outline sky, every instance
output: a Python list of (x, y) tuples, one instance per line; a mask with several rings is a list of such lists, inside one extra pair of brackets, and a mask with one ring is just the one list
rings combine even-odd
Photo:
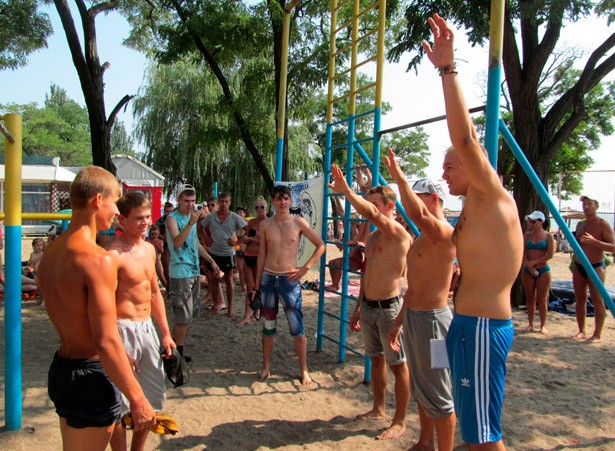
[[(59, 18), (54, 7), (49, 6), (45, 9), (51, 18), (55, 34), (48, 39), (48, 48), (30, 54), (28, 66), (13, 71), (9, 70), (0, 71), (0, 104), (37, 102), (41, 106), (52, 82), (66, 90), (69, 97), (83, 105), (84, 99)], [(444, 114), (444, 104), (439, 76), (426, 58), (418, 69), (418, 73), (405, 71), (411, 55), (405, 55), (399, 63), (385, 65), (382, 97), (393, 109), (382, 118), (382, 130)], [(122, 45), (129, 32), (129, 26), (119, 14), (111, 13), (97, 17), (98, 48), (101, 64), (107, 61), (112, 65), (105, 73), (105, 96), (107, 115), (125, 94), (137, 94), (143, 81), (147, 63), (145, 56)], [(456, 37), (456, 54), (460, 79), (468, 107), (483, 105), (488, 59), (487, 48), (469, 47), (462, 32), (457, 32)], [(561, 46), (576, 46), (589, 50), (595, 47), (610, 34), (604, 18), (567, 25), (562, 34)], [(444, 151), (450, 144), (446, 125), (444, 121), (423, 127), (430, 136), (428, 143), (431, 153), (430, 164), (426, 171), (427, 175), (435, 180), (440, 179)], [(615, 136), (602, 138), (602, 146), (591, 154), (595, 161), (592, 169), (615, 169), (615, 161), (612, 150), (615, 145)], [(131, 104), (117, 115), (129, 132), (134, 128)], [(599, 194), (603, 207), (613, 211), (614, 194)], [(458, 210), (459, 202), (455, 199), (447, 199), (446, 207)], [(596, 185), (596, 190), (605, 185), (593, 177), (590, 184)], [(580, 207), (576, 198), (572, 203), (564, 202), (563, 206)], [(76, 26), (80, 29), (80, 22), (76, 18)], [(614, 73), (607, 80), (615, 79)], [(608, 175), (611, 184), (614, 177)]]

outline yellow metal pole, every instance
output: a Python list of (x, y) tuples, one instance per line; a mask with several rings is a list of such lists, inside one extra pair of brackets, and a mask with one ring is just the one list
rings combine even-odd
[(283, 155), (284, 143), (285, 119), (287, 88), (288, 49), (289, 44), (290, 22), (290, 15), (292, 10), (299, 2), (299, 0), (294, 0), (284, 7), (283, 28), (280, 70), (280, 80), (278, 106), (278, 120), (276, 138), (276, 155), (275, 180), (279, 182), (282, 178)]
[[(351, 34), (352, 38), (351, 63), (352, 68), (356, 67), (358, 60), (358, 42), (359, 22), (360, 0), (354, 0), (353, 9), (352, 30)], [(355, 115), (356, 109), (356, 94), (355, 94), (357, 82), (356, 68), (351, 71), (350, 86), (350, 91), (351, 95), (350, 98), (349, 113), (351, 117)]]
[(386, 25), (386, 0), (381, 0), (379, 7), (378, 41), (377, 42), (377, 65), (376, 84), (375, 107), (380, 108), (382, 104), (382, 88), (383, 80), (384, 58), (385, 37)]
[(335, 68), (336, 38), (337, 14), (338, 10), (337, 6), (338, 4), (337, 0), (332, 0), (331, 26), (330, 31), (329, 69), (328, 70), (328, 91), (327, 114), (327, 123), (331, 124), (333, 117), (333, 102), (335, 89), (334, 88)]

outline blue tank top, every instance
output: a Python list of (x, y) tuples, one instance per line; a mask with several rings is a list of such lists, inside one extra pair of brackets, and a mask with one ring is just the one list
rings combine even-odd
[(535, 243), (534, 242), (530, 240), (526, 240), (526, 249), (529, 250), (540, 250), (542, 251), (547, 250), (548, 245), (546, 240), (539, 241)]
[[(193, 225), (184, 243), (177, 249), (174, 248), (168, 227), (166, 231), (167, 240), (170, 256), (169, 273), (170, 277), (178, 279), (198, 276), (200, 272), (198, 254), (198, 243), (196, 231), (196, 225)], [(176, 210), (168, 216), (174, 218), (177, 224), (179, 233), (187, 226), (190, 219), (190, 215), (183, 215)]]

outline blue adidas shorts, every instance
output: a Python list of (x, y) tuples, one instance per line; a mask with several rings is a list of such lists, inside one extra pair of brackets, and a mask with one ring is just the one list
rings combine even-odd
[(504, 397), (504, 390), (506, 370), (506, 360), (513, 341), (514, 330), (512, 324), (512, 319), (501, 320), (461, 315), (455, 313), (446, 338), (446, 345), (450, 363), (455, 411), (460, 425), (464, 442), (471, 444), (479, 444), (498, 441), (502, 439), (500, 420)]

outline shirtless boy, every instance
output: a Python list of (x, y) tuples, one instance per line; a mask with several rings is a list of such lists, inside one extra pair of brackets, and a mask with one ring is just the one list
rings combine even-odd
[(388, 364), (394, 374), (396, 406), (395, 414), (391, 425), (376, 438), (383, 439), (399, 438), (405, 431), (405, 418), (410, 396), (408, 369), (403, 347), (393, 351), (388, 343), (387, 337), (402, 305), (400, 294), (400, 281), (406, 265), (406, 256), (411, 243), (411, 238), (402, 225), (393, 218), (396, 196), (392, 188), (381, 186), (371, 188), (364, 199), (349, 188), (342, 170), (333, 164), (331, 170), (334, 183), (329, 185), (331, 189), (345, 196), (360, 215), (378, 228), (368, 236), (365, 248), (366, 268), (361, 284), (361, 300), (357, 304), (350, 323), (351, 329), (362, 332), (366, 352), (370, 357), (372, 364), (372, 387), (374, 398), (372, 410), (358, 417), (360, 419), (385, 419), (385, 404), (388, 375), (386, 365)]
[(117, 285), (117, 261), (96, 243), (97, 230), (109, 229), (118, 212), (116, 202), (119, 196), (119, 185), (113, 175), (100, 167), (90, 166), (79, 172), (71, 184), (70, 193), (72, 220), (67, 230), (49, 244), (41, 260), (38, 275), (39, 286), (45, 297), (48, 315), (60, 338), (60, 345), (49, 371), (49, 394), (59, 416), (64, 449), (104, 450), (108, 444), (114, 427), (119, 418), (121, 405), (118, 389), (128, 398), (136, 432), (147, 429), (155, 424), (155, 413), (137, 381), (118, 332), (114, 291)]
[(436, 185), (429, 179), (421, 179), (414, 184), (411, 190), (393, 152), (390, 148), (385, 162), (391, 175), (397, 184), (405, 211), (421, 232), (411, 247), (407, 259), (408, 274), (407, 278), (408, 288), (404, 297), (404, 303), (389, 335), (389, 343), (394, 350), (400, 347), (398, 339), (402, 324), (404, 325), (404, 345), (408, 360), (412, 397), (417, 402), (420, 421), (420, 437), (414, 449), (435, 449), (434, 428), (439, 450), (452, 450), (454, 445), (455, 417), (449, 369), (432, 369), (430, 348), (432, 339), (445, 340), (453, 314), (448, 306), (449, 285), (452, 277), (455, 248), (452, 241), (453, 228), (444, 217), (443, 206), (445, 195), (441, 185)]
[[(300, 281), (323, 253), (325, 249), (324, 242), (302, 217), (290, 215), (291, 193), (287, 186), (275, 186), (272, 193), (272, 203), (275, 208), (275, 215), (262, 221), (260, 225), (260, 246), (257, 267), (256, 283), (253, 293), (261, 292), (262, 307), (261, 312), (264, 320), (262, 341), (263, 367), (259, 377), (262, 382), (271, 374), (270, 361), (274, 346), (278, 308), (278, 304), (281, 300), (288, 322), (291, 336), (293, 337), (300, 364), (300, 379), (303, 386), (312, 382), (307, 365), (307, 342), (303, 328), (302, 295)], [(297, 251), (302, 234), (316, 247), (304, 266), (297, 267)]]
[(507, 356), (513, 341), (510, 292), (520, 270), (523, 253), (523, 236), (515, 202), (502, 185), (496, 172), (491, 166), (486, 153), (480, 144), (461, 91), (455, 68), (453, 32), (443, 18), (436, 14), (427, 20), (432, 30), (434, 46), (423, 40), (423, 47), (428, 57), (441, 74), (448, 127), (452, 145), (445, 155), (443, 176), (452, 195), (465, 196), (464, 206), (453, 234), (461, 276), (455, 299), (455, 312), (446, 340), (452, 379), (455, 411), (461, 427), (463, 440), (469, 444), (471, 449), (503, 449), (500, 419), (504, 395), (504, 384)]
[[(152, 244), (143, 240), (151, 221), (151, 204), (145, 195), (138, 191), (128, 191), (116, 202), (120, 213), (119, 220), (124, 232), (106, 246), (110, 254), (116, 256), (118, 263), (118, 285), (116, 291), (117, 320), (118, 328), (126, 350), (137, 370), (137, 378), (148, 400), (156, 411), (162, 410), (166, 397), (165, 375), (160, 354), (160, 342), (151, 319), (153, 317), (161, 332), (163, 345), (168, 356), (172, 348), (176, 347), (171, 335), (167, 320), (164, 302), (158, 284), (156, 272), (156, 250)], [(111, 439), (111, 446), (114, 451), (126, 450), (126, 432), (118, 423)], [(132, 451), (144, 449), (149, 430), (134, 431), (131, 447)], [(122, 415), (128, 411), (130, 406), (126, 398), (122, 396)]]
[[(606, 272), (605, 261), (605, 251), (613, 252), (615, 241), (614, 231), (608, 222), (598, 216), (597, 212), (599, 205), (598, 201), (587, 196), (581, 196), (583, 211), (586, 219), (578, 223), (576, 230), (576, 235), (580, 245), (601, 281), (604, 283)], [(576, 303), (576, 316), (579, 332), (572, 338), (579, 339), (586, 339), (585, 323), (587, 311), (587, 292), (588, 288), (594, 306), (595, 324), (594, 332), (588, 341), (599, 343), (606, 316), (606, 309), (604, 301), (601, 295), (590, 279), (580, 262), (575, 257), (573, 275), (573, 284)]]

